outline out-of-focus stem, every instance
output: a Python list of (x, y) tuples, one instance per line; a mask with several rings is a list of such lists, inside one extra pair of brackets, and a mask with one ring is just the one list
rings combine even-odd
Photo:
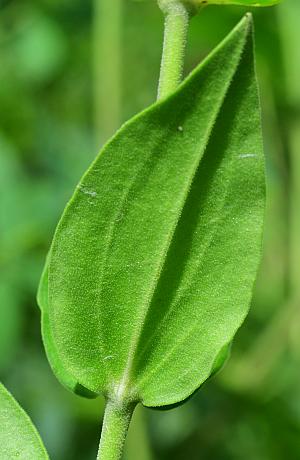
[(121, 37), (123, 0), (94, 0), (93, 42), (94, 94), (94, 113), (95, 139), (97, 144), (102, 143), (110, 137), (120, 125), (121, 118)]
[(130, 425), (129, 432), (127, 438), (127, 445), (125, 451), (125, 459), (132, 460), (152, 460), (152, 456), (148, 438), (147, 427), (145, 416), (146, 409), (140, 404), (136, 408)]

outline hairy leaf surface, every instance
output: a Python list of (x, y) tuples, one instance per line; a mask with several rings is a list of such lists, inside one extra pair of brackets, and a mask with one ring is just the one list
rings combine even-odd
[(0, 382), (0, 456), (1, 460), (47, 460), (48, 456), (45, 448), (36, 430), (28, 416), (2, 384)]
[(248, 14), (229, 35), (170, 97), (154, 105), (125, 124), (100, 153), (79, 184), (61, 219), (55, 234), (49, 259), (48, 288), (49, 329), (60, 361), (69, 375), (86, 388), (119, 400), (141, 401), (148, 406), (160, 406), (177, 403), (192, 394), (224, 361), (227, 347), (247, 313), (260, 255), (265, 194), (260, 112), (254, 68), (251, 18)]
[(98, 395), (88, 390), (78, 383), (78, 382), (65, 368), (59, 357), (53, 340), (51, 328), (49, 323), (48, 304), (48, 262), (46, 262), (39, 286), (37, 298), (38, 305), (40, 306), (41, 312), (42, 336), (47, 357), (53, 372), (62, 385), (74, 393), (87, 398), (93, 398)]

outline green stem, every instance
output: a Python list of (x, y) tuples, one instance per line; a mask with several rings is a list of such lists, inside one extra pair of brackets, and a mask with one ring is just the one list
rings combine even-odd
[(172, 1), (162, 8), (165, 14), (165, 25), (163, 51), (161, 65), (158, 92), (158, 99), (161, 99), (167, 96), (176, 89), (182, 78), (184, 58), (189, 20), (189, 13), (186, 6), (179, 1)]
[(135, 405), (131, 404), (126, 406), (122, 406), (113, 401), (108, 400), (106, 405), (99, 448), (97, 460), (120, 460), (122, 456), (126, 436)]
[(94, 120), (97, 144), (102, 143), (108, 139), (115, 131), (119, 127), (121, 120), (121, 46), (122, 40), (121, 35), (123, 0), (94, 0), (93, 48), (94, 72)]

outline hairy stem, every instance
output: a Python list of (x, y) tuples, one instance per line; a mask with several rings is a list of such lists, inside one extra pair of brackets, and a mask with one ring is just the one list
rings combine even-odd
[(180, 1), (170, 2), (163, 10), (165, 15), (165, 25), (163, 49), (159, 82), (158, 93), (158, 99), (164, 98), (176, 89), (182, 78), (184, 58), (189, 20), (189, 13), (185, 5), (180, 2)]
[(131, 404), (126, 406), (121, 406), (114, 401), (108, 400), (106, 405), (99, 448), (97, 460), (120, 460), (122, 456), (126, 436), (135, 405)]
[(97, 144), (102, 143), (108, 139), (116, 130), (119, 127), (121, 119), (121, 45), (122, 41), (121, 37), (123, 0), (94, 0), (93, 42), (94, 42), (93, 52), (94, 84), (94, 120)]

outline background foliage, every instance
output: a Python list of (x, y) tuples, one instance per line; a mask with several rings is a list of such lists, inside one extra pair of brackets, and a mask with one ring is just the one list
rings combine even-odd
[[(0, 5), (0, 257), (0, 377), (35, 422), (53, 459), (93, 459), (97, 450), (103, 401), (90, 401), (76, 397), (62, 388), (53, 375), (45, 357), (40, 338), (40, 316), (35, 299), (38, 280), (55, 225), (73, 188), (101, 145), (113, 129), (155, 99), (160, 60), (163, 19), (154, 1), (123, 0), (123, 22), (121, 40), (122, 63), (118, 59), (119, 44), (109, 41), (115, 59), (109, 63), (110, 75), (105, 75), (103, 58), (106, 49), (98, 44), (108, 32), (102, 24), (103, 11), (90, 1), (72, 0), (1, 0)], [(142, 409), (136, 411), (127, 446), (127, 457), (131, 459), (176, 459), (253, 460), (292, 460), (300, 458), (300, 358), (299, 269), (300, 233), (298, 212), (300, 201), (300, 165), (298, 152), (300, 147), (300, 90), (298, 79), (300, 72), (299, 30), (298, 21), (300, 8), (298, 0), (287, 0), (277, 7), (254, 12), (256, 28), (258, 67), (264, 116), (265, 149), (267, 157), (268, 199), (264, 254), (251, 313), (234, 343), (231, 360), (224, 371), (212, 379), (185, 405), (166, 413)], [(244, 9), (236, 7), (208, 7), (191, 23), (186, 72), (193, 68), (242, 16)], [(98, 88), (105, 80), (120, 87), (115, 93), (114, 108), (120, 107), (112, 113), (112, 101)], [(120, 67), (120, 78), (115, 78)]]

